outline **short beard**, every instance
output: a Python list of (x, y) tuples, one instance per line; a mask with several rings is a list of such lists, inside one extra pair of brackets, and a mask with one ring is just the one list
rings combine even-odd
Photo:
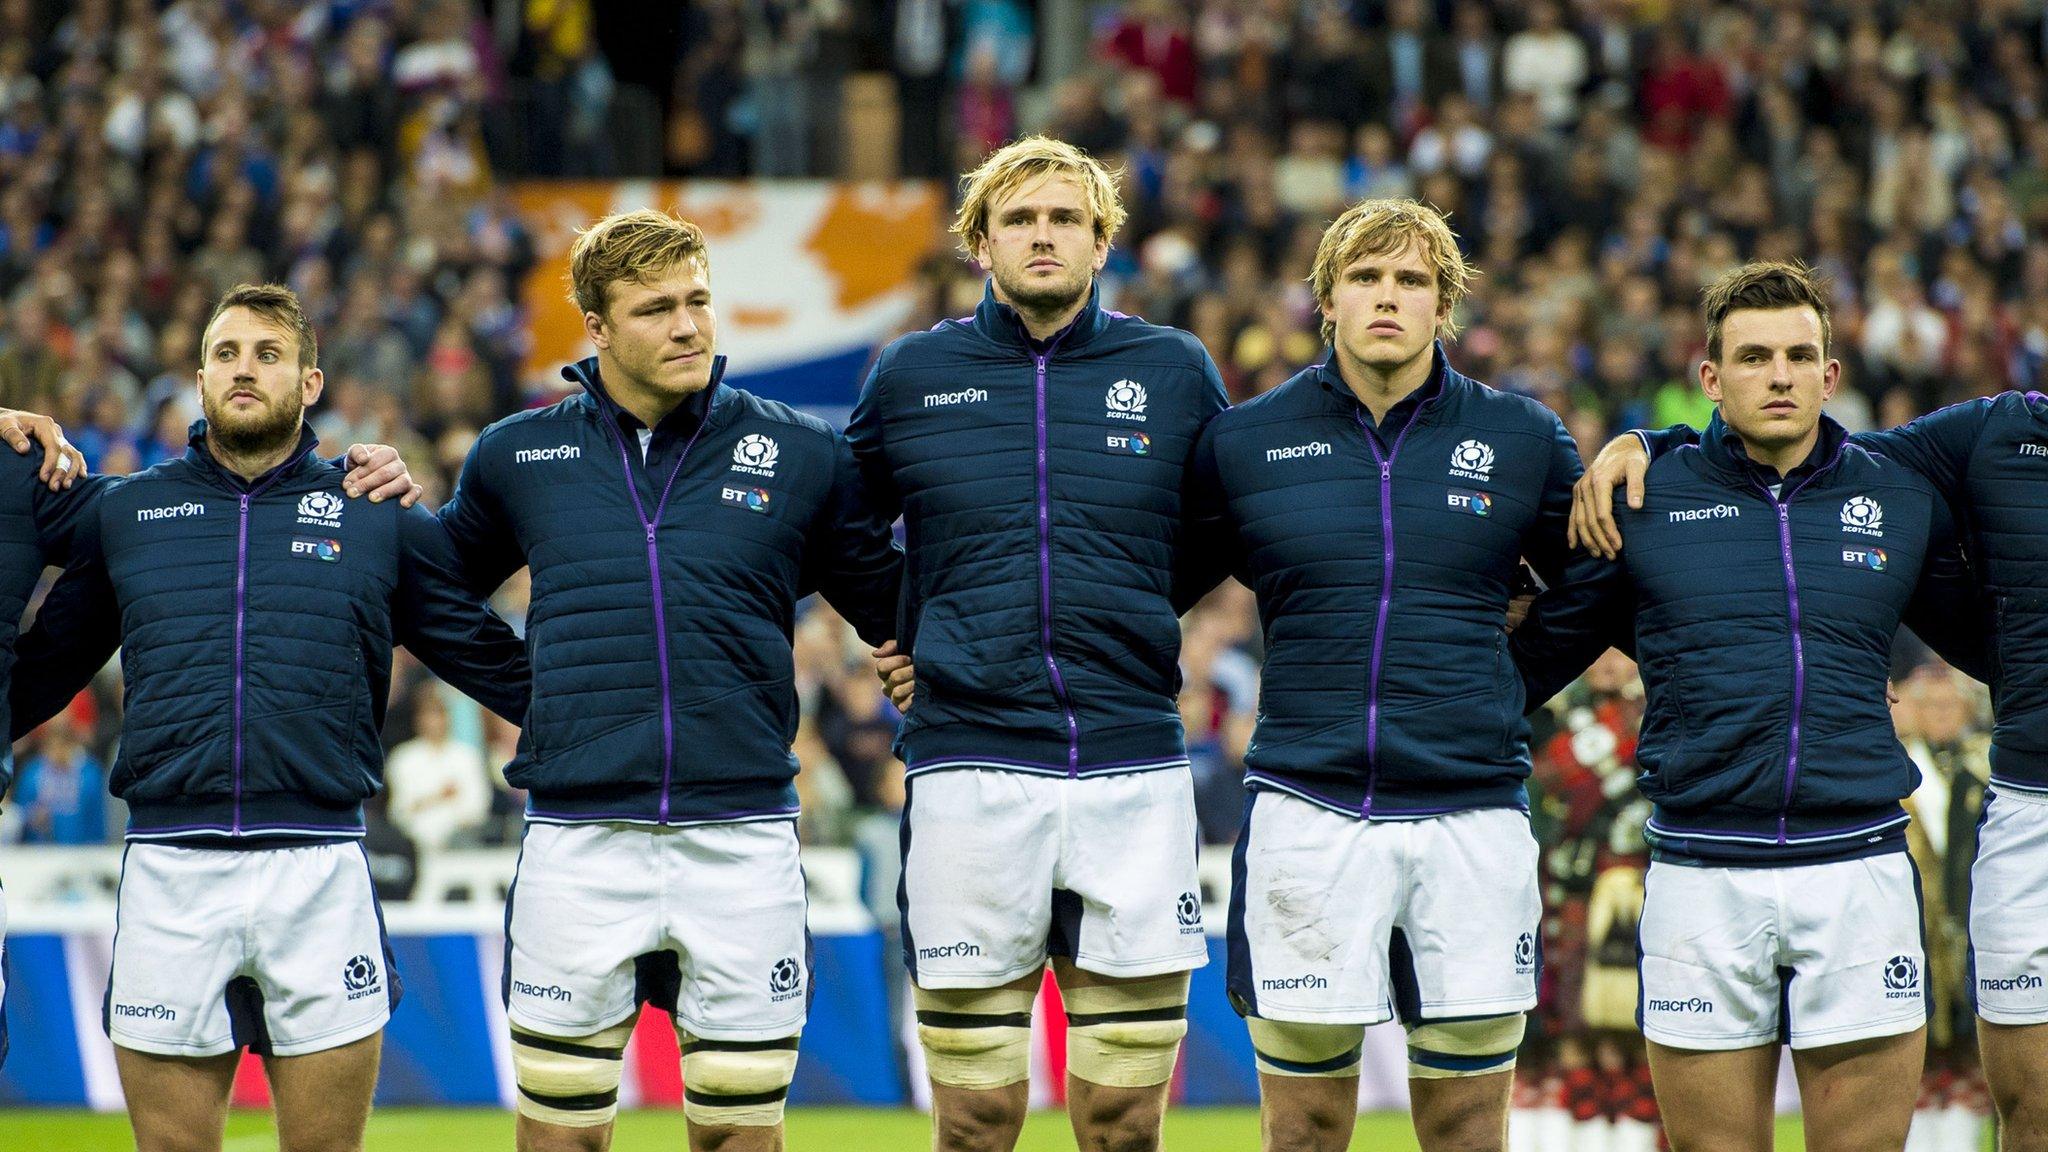
[(1091, 287), (1090, 278), (1084, 278), (1079, 285), (1072, 287), (1022, 287), (998, 280), (1004, 293), (1019, 310), (1045, 315), (1057, 315), (1086, 297)]
[(209, 435), (220, 452), (243, 459), (260, 457), (296, 441), (303, 421), (304, 406), (293, 396), (289, 396), (275, 407), (267, 406), (262, 414), (250, 419), (224, 419), (224, 406), (204, 405)]

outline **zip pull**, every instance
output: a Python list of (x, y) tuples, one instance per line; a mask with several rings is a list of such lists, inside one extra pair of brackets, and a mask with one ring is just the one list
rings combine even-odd
[(646, 527), (646, 542), (650, 545), (656, 544), (656, 529), (652, 526)]
[(246, 494), (239, 496), (239, 505), (240, 511), (246, 513), (250, 505), (250, 497)]
[(1784, 504), (1778, 504), (1778, 517), (1782, 523), (1788, 520), (1789, 512), (1788, 506)]
[(1380, 463), (1380, 477), (1382, 481), (1390, 480), (1391, 466), (1391, 461), (1385, 461)]

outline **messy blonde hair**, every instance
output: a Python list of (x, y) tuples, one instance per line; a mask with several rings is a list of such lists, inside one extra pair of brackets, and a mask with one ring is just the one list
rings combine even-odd
[[(1346, 211), (1327, 228), (1319, 243), (1309, 281), (1318, 307), (1329, 307), (1337, 281), (1345, 268), (1363, 256), (1398, 254), (1412, 241), (1420, 247), (1424, 262), (1432, 268), (1437, 279), (1439, 330), (1443, 336), (1454, 336), (1457, 330), (1452, 311), (1467, 296), (1476, 271), (1467, 263), (1444, 216), (1426, 203), (1405, 199), (1366, 199)], [(1334, 340), (1335, 322), (1326, 316), (1320, 326), (1324, 342)]]
[(1733, 311), (1745, 309), (1772, 310), (1809, 306), (1817, 315), (1821, 332), (1821, 356), (1827, 357), (1831, 343), (1831, 319), (1825, 284), (1820, 276), (1804, 264), (1796, 262), (1755, 261), (1726, 272), (1703, 290), (1703, 309), (1707, 334), (1707, 358), (1717, 363), (1721, 360), (1723, 330), (1726, 318)]
[(993, 202), (1027, 183), (1048, 175), (1067, 175), (1080, 181), (1091, 212), (1096, 239), (1108, 244), (1127, 218), (1116, 188), (1116, 175), (1087, 153), (1071, 144), (1044, 136), (1030, 136), (1007, 145), (988, 156), (981, 165), (963, 178), (961, 202), (951, 230), (970, 259), (978, 257), (978, 250), (986, 240)]
[(695, 261), (708, 276), (709, 258), (704, 234), (696, 225), (660, 211), (645, 208), (608, 215), (579, 233), (570, 254), (570, 298), (581, 312), (605, 316), (609, 286), (618, 281), (641, 281), (661, 273), (681, 261)]

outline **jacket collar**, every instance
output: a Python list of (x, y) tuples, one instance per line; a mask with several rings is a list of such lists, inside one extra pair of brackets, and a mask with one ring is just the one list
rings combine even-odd
[(973, 326), (984, 335), (998, 343), (1035, 355), (1060, 350), (1072, 350), (1085, 344), (1121, 315), (1101, 308), (1099, 281), (1091, 286), (1088, 296), (1080, 311), (1070, 323), (1043, 343), (1033, 340), (1015, 309), (996, 299), (992, 277), (985, 285), (984, 296), (973, 317)]
[[(1776, 470), (1758, 464), (1751, 459), (1739, 435), (1725, 423), (1718, 406), (1702, 436), (1701, 449), (1710, 465), (1725, 475), (1740, 481), (1752, 481), (1767, 488), (1782, 481)], [(1800, 485), (1830, 469), (1838, 462), (1848, 443), (1848, 433), (1840, 423), (1823, 412), (1819, 422), (1819, 436), (1806, 459), (1782, 477), (1784, 483)]]
[[(1441, 340), (1433, 344), (1431, 371), (1423, 384), (1413, 393), (1396, 404), (1390, 415), (1407, 407), (1410, 423), (1432, 418), (1439, 412), (1446, 397), (1467, 383), (1467, 379), (1450, 366)], [(1329, 349), (1323, 360), (1311, 369), (1317, 382), (1338, 404), (1347, 409), (1364, 407), (1343, 377), (1334, 350)]]
[(188, 445), (185, 458), (198, 474), (210, 481), (239, 493), (254, 493), (268, 487), (278, 480), (318, 463), (312, 452), (318, 440), (310, 425), (302, 420), (297, 445), (293, 453), (281, 464), (251, 481), (247, 481), (221, 464), (211, 451), (206, 439), (207, 423), (203, 418), (192, 423), (188, 430)]
[[(713, 359), (710, 382), (706, 388), (688, 397), (660, 422), (665, 428), (686, 430), (709, 418), (712, 413), (731, 398), (733, 390), (721, 382), (727, 367), (727, 357), (716, 354)], [(641, 428), (640, 421), (624, 409), (610, 396), (601, 379), (598, 359), (593, 356), (561, 368), (563, 379), (582, 386), (603, 415), (623, 430)]]

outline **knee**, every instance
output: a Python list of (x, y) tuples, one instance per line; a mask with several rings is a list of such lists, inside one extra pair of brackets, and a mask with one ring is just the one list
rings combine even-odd
[(1349, 1145), (1352, 1134), (1350, 1120), (1340, 1108), (1309, 1102), (1306, 1106), (1284, 1109), (1265, 1109), (1263, 1115), (1264, 1146), (1269, 1152), (1343, 1152)]
[(953, 1090), (943, 1092), (944, 1100), (935, 1102), (933, 1121), (937, 1147), (944, 1152), (1010, 1152), (1024, 1123), (1027, 1102), (1011, 1100), (1013, 1093), (990, 1090)]
[(516, 1119), (516, 1152), (609, 1152), (611, 1128), (607, 1126), (597, 1127), (563, 1127), (537, 1121), (522, 1114)]
[[(1151, 1152), (1159, 1147), (1164, 1103), (1157, 1095), (1125, 1091), (1109, 1093), (1092, 1093), (1086, 1104), (1073, 1114), (1080, 1152)], [(1070, 1110), (1077, 1103), (1070, 1097)]]

